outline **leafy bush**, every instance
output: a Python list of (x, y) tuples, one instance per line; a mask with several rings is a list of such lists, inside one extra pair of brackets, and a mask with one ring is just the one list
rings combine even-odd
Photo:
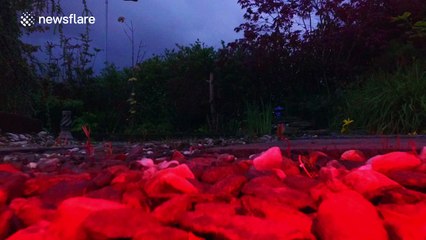
[(399, 69), (393, 73), (379, 72), (374, 74), (365, 81), (365, 83), (358, 88), (352, 87), (346, 96), (347, 104), (345, 113), (347, 117), (354, 119), (356, 125), (373, 133), (405, 133), (422, 132), (426, 130), (426, 64), (416, 63), (405, 69)]
[(271, 104), (264, 105), (262, 101), (260, 105), (250, 104), (246, 105), (245, 118), (245, 129), (247, 134), (251, 136), (260, 136), (271, 133), (272, 125), (272, 114), (273, 112)]

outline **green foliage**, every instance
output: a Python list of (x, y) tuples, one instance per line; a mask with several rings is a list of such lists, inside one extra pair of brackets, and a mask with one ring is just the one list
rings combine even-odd
[(81, 112), (84, 104), (82, 100), (78, 100), (65, 98), (61, 98), (57, 96), (51, 95), (44, 99), (39, 96), (33, 99), (35, 100), (34, 105), (37, 110), (35, 114), (36, 117), (44, 122), (46, 129), (52, 132), (57, 133), (59, 132), (60, 123), (62, 116), (62, 110), (70, 110), (74, 114)]
[(246, 133), (251, 136), (260, 136), (271, 133), (272, 125), (272, 120), (273, 110), (271, 104), (265, 104), (264, 105), (262, 101), (260, 105), (250, 104), (246, 104), (245, 117), (244, 121)]
[(355, 86), (348, 90), (346, 98), (347, 102), (345, 115), (355, 120), (354, 124), (371, 132), (380, 134), (387, 133), (401, 133), (424, 132), (426, 128), (426, 66), (424, 63), (416, 63), (405, 69), (400, 69), (392, 73), (378, 72), (372, 75), (361, 86)]
[(74, 119), (71, 131), (75, 134), (81, 135), (82, 133), (82, 126), (87, 125), (89, 126), (92, 131), (96, 132), (98, 128), (99, 123), (98, 123), (100, 119), (98, 117), (96, 114), (88, 112), (83, 112), (80, 116), (75, 119)]
[(212, 47), (207, 47), (198, 40), (189, 46), (183, 46), (177, 45), (177, 51), (166, 51), (164, 58), (165, 63), (170, 74), (166, 82), (167, 96), (170, 101), (169, 103), (175, 113), (173, 120), (175, 126), (180, 130), (185, 131), (197, 128), (204, 124), (209, 113), (209, 90), (207, 80), (209, 76), (210, 72), (214, 72), (215, 68), (214, 64), (216, 53)]

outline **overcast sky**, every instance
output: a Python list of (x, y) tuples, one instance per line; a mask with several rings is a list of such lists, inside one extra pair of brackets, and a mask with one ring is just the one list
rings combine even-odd
[[(170, 49), (174, 48), (175, 44), (186, 45), (193, 43), (198, 39), (208, 46), (220, 47), (221, 39), (228, 43), (241, 36), (233, 31), (243, 20), (243, 12), (235, 0), (141, 0), (137, 2), (118, 0), (109, 0), (109, 45), (109, 61), (120, 67), (131, 66), (131, 45), (123, 30), (124, 24), (117, 21), (120, 16), (125, 17), (127, 23), (133, 22), (135, 30), (135, 38), (136, 52), (140, 41), (144, 47), (142, 50), (147, 58), (155, 54), (162, 54), (166, 48)], [(97, 22), (91, 26), (92, 47), (105, 49), (105, 0), (86, 0)], [(82, 14), (82, 5), (80, 0), (62, 1), (64, 14), (68, 15), (74, 13), (78, 16)], [(56, 37), (45, 33), (43, 34), (33, 34), (25, 39), (29, 38), (32, 43), (43, 45), (46, 40), (54, 41)], [(78, 36), (78, 32), (84, 32), (84, 25), (74, 25), (66, 27), (66, 34), (70, 36)], [(105, 60), (105, 51), (101, 51), (97, 58), (95, 67), (98, 71), (102, 67)]]

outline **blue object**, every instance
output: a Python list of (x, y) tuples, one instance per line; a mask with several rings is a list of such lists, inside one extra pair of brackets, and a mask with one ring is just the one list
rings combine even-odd
[(276, 106), (274, 109), (274, 114), (275, 120), (277, 123), (281, 123), (285, 122), (283, 120), (283, 114), (284, 108), (280, 106)]

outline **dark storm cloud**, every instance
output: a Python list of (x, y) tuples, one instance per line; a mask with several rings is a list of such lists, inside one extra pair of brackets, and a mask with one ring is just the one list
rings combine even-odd
[[(193, 43), (198, 39), (209, 46), (220, 47), (221, 39), (229, 43), (240, 36), (232, 30), (241, 23), (243, 13), (236, 1), (230, 0), (140, 0), (136, 2), (117, 0), (109, 0), (109, 26), (108, 30), (109, 38), (109, 61), (121, 67), (131, 65), (131, 47), (130, 42), (124, 32), (125, 25), (116, 20), (122, 15), (128, 25), (132, 20), (135, 31), (135, 40), (136, 52), (140, 41), (144, 47), (142, 50), (147, 58), (155, 54), (162, 54), (166, 48), (170, 49), (174, 48), (176, 43), (182, 45)], [(105, 49), (105, 0), (87, 0), (89, 8), (96, 18), (96, 22), (91, 28), (92, 47)], [(73, 13), (81, 16), (82, 10), (82, 5), (80, 1), (63, 1), (63, 10), (65, 15)], [(31, 43), (43, 44), (47, 40), (51, 40), (56, 38), (48, 34), (36, 34), (29, 37)], [(66, 27), (66, 34), (77, 37), (79, 32), (84, 31), (84, 26), (73, 26)], [(101, 68), (105, 59), (105, 53), (101, 52), (97, 57), (96, 68)]]

